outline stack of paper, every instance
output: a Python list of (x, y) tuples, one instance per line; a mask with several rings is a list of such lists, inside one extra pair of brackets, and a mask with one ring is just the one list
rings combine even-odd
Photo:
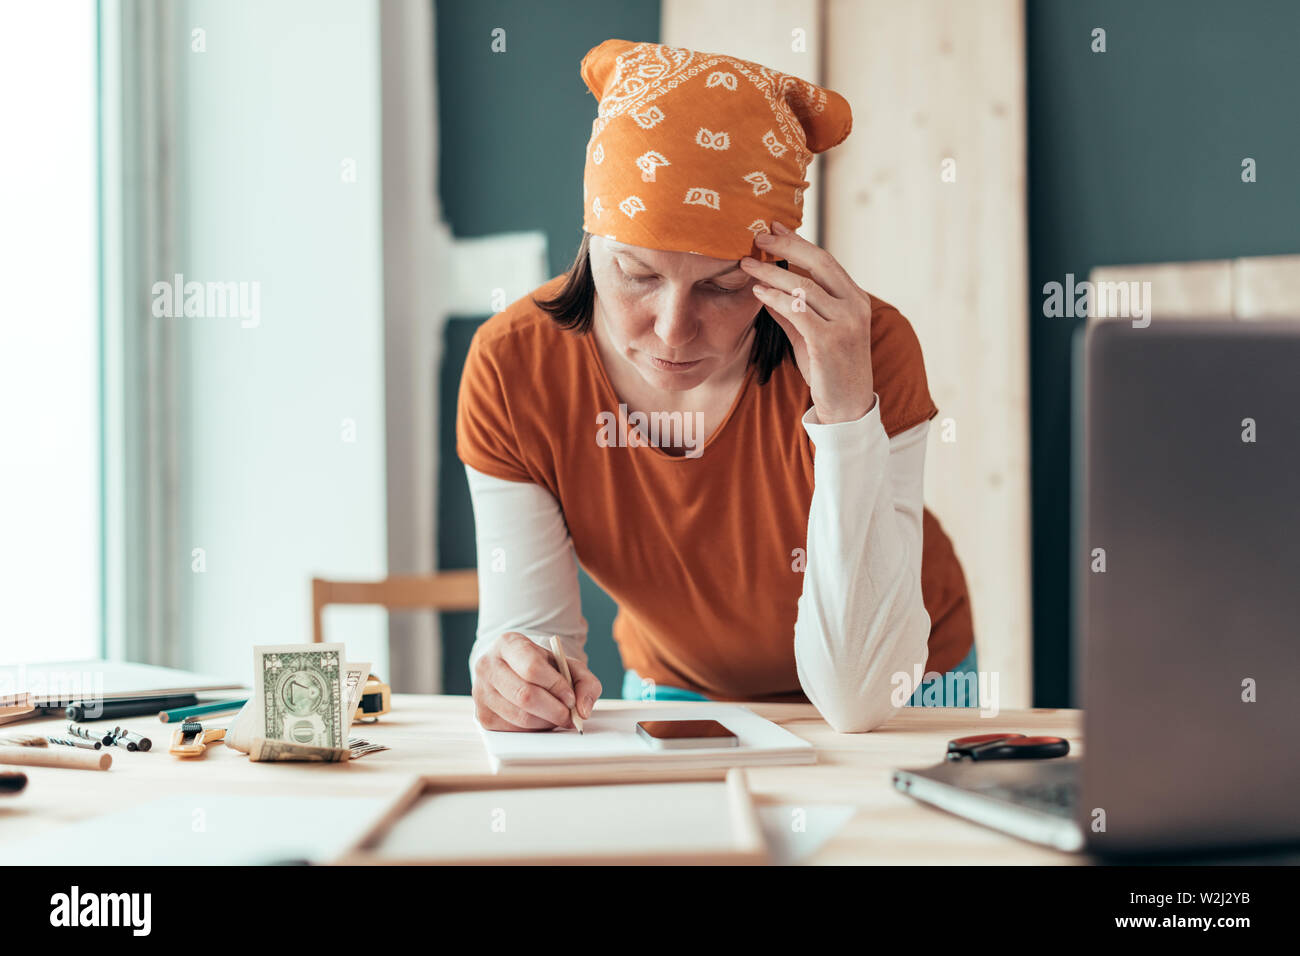
[[(494, 772), (534, 771), (596, 767), (605, 770), (683, 769), (688, 768), (806, 764), (817, 762), (813, 745), (740, 705), (719, 703), (684, 703), (675, 706), (626, 709), (603, 709), (598, 705), (590, 718), (584, 721), (584, 734), (568, 728), (545, 732), (507, 732), (480, 729)], [(735, 747), (682, 750), (655, 750), (635, 732), (637, 721), (673, 719), (715, 719), (739, 737)]]

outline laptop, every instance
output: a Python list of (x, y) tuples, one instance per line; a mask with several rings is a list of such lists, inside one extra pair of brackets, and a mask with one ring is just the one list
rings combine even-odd
[(1019, 837), (1065, 850), (1112, 856), (1247, 850), (1300, 842), (1300, 321), (1175, 320), (1135, 328), (1127, 321), (1095, 321), (1085, 333), (1075, 409), (1083, 418), (1075, 460), (1075, 695), (1083, 709), (1084, 755), (1044, 760), (962, 762), (894, 771), (894, 786), (918, 800)]

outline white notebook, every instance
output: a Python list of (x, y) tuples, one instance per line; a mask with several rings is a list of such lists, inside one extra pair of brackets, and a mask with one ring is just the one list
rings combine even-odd
[[(505, 732), (480, 729), (494, 773), (598, 767), (603, 770), (679, 769), (684, 768), (810, 764), (817, 762), (812, 744), (738, 704), (685, 702), (674, 706), (604, 710), (598, 702), (592, 716), (584, 722), (584, 734), (570, 728), (543, 732)], [(636, 734), (635, 725), (640, 720), (715, 719), (739, 737), (738, 746), (687, 750), (656, 750)]]

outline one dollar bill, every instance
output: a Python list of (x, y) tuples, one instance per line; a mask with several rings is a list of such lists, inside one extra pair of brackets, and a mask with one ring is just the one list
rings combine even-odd
[(344, 723), (345, 695), (351, 696), (344, 684), (344, 644), (292, 644), (254, 646), (254, 707), (253, 739), (335, 750), (345, 747), (345, 734), (350, 722)]
[(291, 761), (339, 762), (350, 759), (350, 750), (346, 748), (334, 748), (314, 746), (256, 737), (252, 740), (249, 752), (250, 761)]

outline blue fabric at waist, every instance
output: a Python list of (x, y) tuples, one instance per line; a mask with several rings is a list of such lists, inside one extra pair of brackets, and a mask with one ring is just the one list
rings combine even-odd
[[(978, 676), (976, 648), (973, 644), (967, 656), (944, 675), (922, 683), (912, 696), (907, 706), (978, 707)], [(622, 692), (623, 700), (709, 701), (708, 697), (686, 689), (665, 685), (642, 679), (634, 670), (627, 670), (624, 675)]]

